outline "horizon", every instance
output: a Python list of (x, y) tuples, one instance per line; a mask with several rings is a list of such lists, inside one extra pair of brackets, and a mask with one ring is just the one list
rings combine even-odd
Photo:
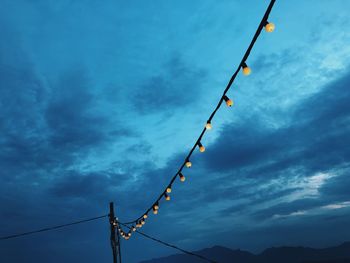
[[(133, 1), (54, 1), (2, 0), (0, 12), (0, 147), (0, 212), (0, 237), (66, 223), (109, 213), (109, 202), (114, 202), (116, 216), (123, 222), (136, 219), (153, 203), (176, 172), (204, 126), (247, 48), (270, 1), (180, 1), (165, 3), (159, 0), (149, 3)], [(255, 252), (275, 245), (325, 247), (350, 240), (350, 175), (350, 89), (350, 22), (349, 18), (350, 0), (291, 2), (277, 0), (269, 17), (276, 27), (273, 33), (262, 31), (247, 61), (252, 72), (248, 77), (239, 72), (227, 96), (235, 102), (232, 107), (222, 105), (212, 121), (213, 127), (201, 140), (206, 149), (202, 154), (196, 148), (191, 158), (192, 168), (183, 170), (186, 182), (174, 181), (170, 202), (161, 202), (159, 213), (151, 216), (141, 231), (190, 251), (215, 245)], [(109, 222), (106, 218), (63, 229), (1, 241), (0, 254), (3, 262), (83, 262), (112, 261)], [(170, 255), (177, 252), (136, 235), (121, 244), (124, 261), (132, 263)]]

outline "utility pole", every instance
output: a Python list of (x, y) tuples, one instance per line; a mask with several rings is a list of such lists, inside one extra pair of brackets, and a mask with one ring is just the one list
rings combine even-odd
[(114, 206), (113, 202), (110, 202), (110, 209), (109, 218), (111, 229), (111, 234), (110, 238), (113, 255), (113, 263), (121, 263), (121, 258), (120, 243), (120, 239), (119, 232), (116, 233), (115, 228), (116, 230), (116, 223), (114, 211)]

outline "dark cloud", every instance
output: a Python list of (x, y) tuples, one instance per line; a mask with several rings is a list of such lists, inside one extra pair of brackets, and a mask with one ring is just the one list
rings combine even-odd
[(47, 124), (48, 130), (49, 141), (53, 148), (57, 150), (61, 150), (70, 155), (76, 153), (77, 151), (84, 152), (101, 144), (109, 142), (109, 138), (105, 128), (109, 124), (106, 116), (96, 114), (94, 110), (94, 96), (89, 88), (92, 84), (88, 81), (85, 73), (81, 70), (77, 70), (63, 75), (54, 86), (46, 111), (44, 116)]
[(180, 55), (176, 54), (164, 65), (162, 72), (154, 75), (140, 86), (132, 99), (135, 107), (140, 113), (146, 114), (165, 111), (166, 112), (172, 109), (184, 107), (190, 103), (198, 101), (200, 92), (203, 84), (208, 74), (203, 69), (199, 69), (192, 65), (185, 62)]
[(350, 96), (348, 86), (350, 82), (350, 74), (325, 88), (320, 92), (303, 101), (295, 107), (292, 121), (288, 126), (277, 129), (267, 126), (256, 117), (223, 127), (222, 133), (217, 142), (209, 148), (203, 162), (206, 168), (215, 171), (240, 171), (247, 168), (253, 168), (252, 177), (272, 177), (278, 175), (286, 169), (293, 167), (305, 169), (305, 174), (331, 169), (348, 161), (347, 157), (350, 153), (350, 148), (346, 146), (350, 144), (348, 116), (350, 115), (350, 107), (348, 103)]
[(320, 189), (320, 193), (325, 197), (331, 201), (331, 202), (348, 201), (350, 200), (350, 194), (349, 190), (350, 180), (350, 168), (347, 167), (345, 168), (335, 172), (339, 175), (338, 176), (331, 178), (327, 181), (327, 184), (323, 185)]
[(253, 215), (256, 219), (261, 220), (263, 220), (271, 218), (275, 215), (288, 215), (294, 212), (298, 212), (318, 207), (325, 204), (326, 203), (322, 200), (313, 198), (304, 198), (289, 202), (284, 202), (256, 212)]

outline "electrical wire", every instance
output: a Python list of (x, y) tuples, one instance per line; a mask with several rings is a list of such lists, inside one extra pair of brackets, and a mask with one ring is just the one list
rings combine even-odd
[[(153, 237), (145, 233), (138, 230), (135, 231), (135, 232), (145, 237), (161, 244), (175, 249), (180, 251), (191, 256), (194, 256), (199, 258), (205, 261), (213, 263), (219, 263), (204, 256), (188, 251), (178, 247), (178, 246), (173, 245), (156, 238)], [(128, 226), (128, 225), (118, 222), (120, 224), (130, 229), (131, 231), (131, 227)]]
[[(232, 85), (235, 79), (241, 68), (245, 65), (246, 60), (247, 60), (254, 45), (262, 30), (268, 21), (268, 18), (271, 11), (276, 0), (271, 0), (260, 23), (241, 61), (235, 72), (234, 72), (225, 89), (224, 90), (222, 95), (217, 105), (214, 110), (209, 117), (207, 122), (211, 123), (211, 121), (220, 107), (226, 96), (226, 94)], [(175, 175), (171, 179), (165, 189), (173, 184), (178, 175), (180, 175), (187, 162), (192, 155), (195, 149), (198, 145), (207, 129), (205, 126), (198, 138), (185, 159), (185, 160)], [(166, 194), (166, 189), (160, 195), (152, 204), (141, 216), (136, 219), (132, 221), (127, 222), (123, 222), (123, 224), (128, 224), (128, 225), (136, 223), (143, 218), (144, 215), (149, 213), (152, 209), (154, 204), (158, 203)]]
[(33, 234), (42, 232), (49, 231), (57, 229), (66, 227), (83, 223), (96, 220), (107, 217), (109, 215), (103, 215), (101, 216), (95, 217), (74, 222), (61, 225), (54, 226), (41, 229), (27, 232), (16, 234), (0, 237), (0, 240), (3, 240), (15, 238), (19, 237)]

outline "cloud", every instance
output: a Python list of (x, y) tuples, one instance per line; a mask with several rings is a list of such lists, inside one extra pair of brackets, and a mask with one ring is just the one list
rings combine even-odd
[(208, 75), (203, 69), (196, 68), (196, 66), (189, 64), (183, 60), (182, 56), (178, 54), (173, 54), (170, 60), (165, 63), (160, 74), (155, 74), (141, 85), (134, 94), (132, 100), (137, 111), (143, 114), (149, 114), (159, 112), (168, 112), (176, 108), (180, 108), (194, 102), (198, 102), (201, 91), (202, 85)]

